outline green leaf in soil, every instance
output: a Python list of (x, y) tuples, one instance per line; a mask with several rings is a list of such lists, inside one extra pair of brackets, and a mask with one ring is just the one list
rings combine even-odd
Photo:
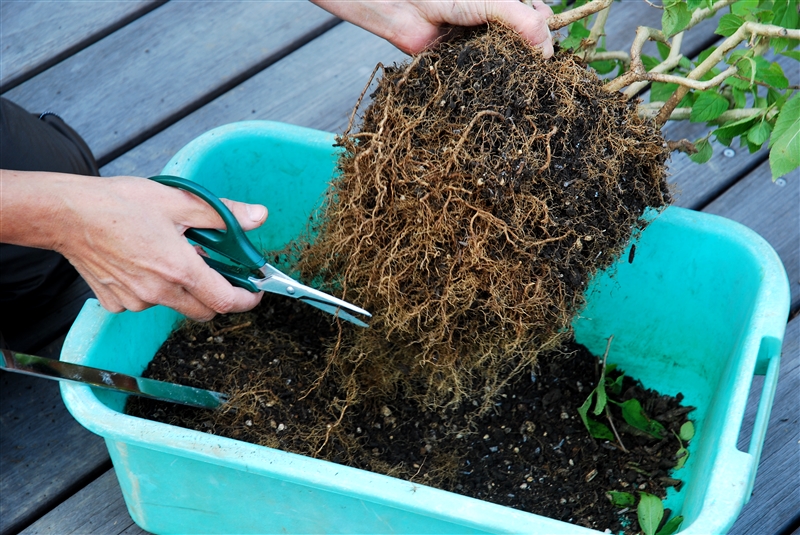
[(595, 390), (593, 390), (582, 405), (577, 409), (585, 426), (592, 437), (600, 439), (613, 440), (614, 436), (609, 428), (603, 424), (594, 420), (588, 416), (588, 412), (595, 394)]
[(662, 28), (665, 34), (669, 37), (674, 35), (680, 32), (688, 25), (691, 20), (691, 13), (687, 5), (682, 0), (668, 5), (665, 3), (662, 18)]
[(622, 383), (624, 379), (625, 375), (621, 375), (615, 380), (608, 385), (608, 390), (613, 394), (617, 396), (621, 393), (622, 387)]
[(732, 14), (726, 14), (721, 17), (717, 29), (713, 32), (724, 37), (728, 37), (734, 34), (745, 21), (743, 18)]
[(679, 515), (670, 519), (664, 525), (655, 535), (672, 535), (678, 531), (683, 521), (683, 516)]
[(770, 152), (769, 158), (773, 179), (783, 176), (800, 166), (800, 92), (784, 104), (778, 115), (769, 144)]
[(606, 407), (607, 401), (607, 397), (605, 389), (605, 378), (604, 373), (600, 376), (600, 380), (596, 389), (597, 397), (597, 401), (593, 413), (596, 416), (600, 415)]
[(640, 500), (637, 509), (637, 519), (640, 527), (645, 535), (655, 535), (663, 516), (664, 511), (662, 501), (657, 497), (648, 493), (640, 492)]
[(693, 438), (695, 433), (695, 429), (694, 424), (690, 421), (686, 421), (681, 427), (679, 431), (679, 438), (684, 442), (688, 442)]
[(676, 453), (676, 463), (673, 469), (676, 470), (683, 468), (687, 460), (688, 460), (689, 454), (688, 450), (684, 447), (680, 447)]
[(728, 109), (728, 100), (714, 90), (704, 91), (698, 93), (690, 114), (690, 122), (708, 122), (715, 119)]
[(627, 492), (623, 492), (610, 490), (611, 491), (607, 491), (607, 495), (614, 506), (622, 508), (627, 507), (632, 507), (635, 503), (635, 496), (631, 493)]
[(617, 405), (621, 407), (624, 420), (630, 425), (650, 435), (659, 440), (662, 440), (662, 434), (665, 430), (662, 424), (649, 418), (645, 413), (640, 403), (637, 399), (634, 398)]
[(768, 139), (772, 130), (772, 126), (767, 121), (763, 120), (762, 121), (753, 126), (749, 131), (747, 135), (747, 141), (759, 147)]
[(695, 141), (694, 145), (697, 150), (696, 154), (690, 154), (689, 157), (693, 162), (700, 164), (708, 162), (711, 158), (713, 154), (713, 148), (707, 137)]

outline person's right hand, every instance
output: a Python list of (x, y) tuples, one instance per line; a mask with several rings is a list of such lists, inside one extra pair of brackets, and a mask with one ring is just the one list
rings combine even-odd
[[(23, 173), (3, 171), (3, 216), (2, 241), (56, 250), (70, 261), (94, 291), (102, 306), (113, 313), (128, 310), (138, 311), (157, 304), (168, 306), (195, 320), (209, 320), (216, 314), (249, 310), (258, 304), (262, 295), (234, 287), (215, 271), (207, 266), (197, 251), (182, 234), (189, 228), (224, 228), (221, 218), (208, 204), (192, 194), (142, 178), (128, 177), (101, 178), (49, 173)], [(224, 200), (245, 230), (253, 229), (266, 221), (266, 207)], [(22, 204), (30, 207), (20, 224), (8, 225), (10, 217)]]
[(517, 0), (404, 0), (400, 1), (352, 0), (311, 0), (318, 6), (389, 41), (402, 51), (413, 55), (436, 45), (447, 34), (449, 26), (476, 26), (491, 22), (504, 23), (533, 45), (539, 47), (546, 58), (553, 56), (553, 45), (547, 19), (553, 15), (552, 10), (541, 0), (532, 0), (531, 8)]

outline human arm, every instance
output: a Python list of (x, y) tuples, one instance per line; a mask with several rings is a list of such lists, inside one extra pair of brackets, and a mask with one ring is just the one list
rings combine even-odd
[[(209, 320), (216, 314), (249, 310), (260, 301), (261, 295), (231, 286), (222, 276), (207, 266), (195, 249), (182, 235), (187, 228), (224, 228), (221, 219), (211, 207), (194, 195), (141, 178), (129, 177), (104, 178), (54, 173), (9, 171), (1, 170), (0, 175), (0, 242), (54, 250), (64, 255), (84, 278), (105, 308), (113, 312), (144, 309), (155, 304), (166, 305), (196, 320)], [(266, 220), (267, 212), (263, 206), (225, 201), (245, 230), (257, 227)]]
[(418, 53), (435, 44), (446, 32), (449, 26), (476, 26), (492, 21), (504, 23), (520, 34), (532, 44), (541, 48), (546, 58), (553, 55), (552, 38), (546, 21), (554, 12), (540, 0), (533, 0), (533, 7), (529, 7), (518, 0), (418, 0), (392, 1), (370, 0), (312, 0), (312, 2), (333, 14), (386, 39), (403, 51), (410, 54)]

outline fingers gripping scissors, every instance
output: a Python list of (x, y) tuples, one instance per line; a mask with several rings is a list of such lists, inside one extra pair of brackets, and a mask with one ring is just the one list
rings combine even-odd
[(210, 205), (221, 216), (227, 230), (189, 228), (184, 234), (187, 238), (208, 249), (217, 252), (236, 264), (230, 264), (206, 257), (202, 257), (208, 265), (222, 275), (233, 285), (255, 292), (263, 291), (298, 299), (321, 310), (362, 327), (369, 327), (366, 323), (352, 314), (358, 314), (371, 318), (370, 313), (347, 302), (310, 287), (306, 286), (291, 278), (269, 264), (264, 256), (252, 244), (233, 214), (221, 200), (204, 187), (189, 180), (173, 176), (162, 175), (149, 178), (156, 182), (192, 193)]

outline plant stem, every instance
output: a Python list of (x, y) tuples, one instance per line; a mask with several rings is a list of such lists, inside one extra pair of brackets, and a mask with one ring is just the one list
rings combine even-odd
[[(729, 121), (739, 120), (759, 115), (764, 113), (767, 120), (771, 120), (778, 111), (773, 108), (749, 108), (728, 110), (715, 119), (708, 122), (711, 124), (722, 124)], [(660, 108), (664, 106), (665, 102), (650, 102), (652, 103), (640, 105), (637, 110), (640, 117), (645, 118), (652, 118), (656, 116)], [(692, 108), (688, 107), (674, 109), (668, 120), (690, 120)]]
[(613, 0), (594, 0), (582, 6), (553, 16), (548, 19), (548, 25), (551, 31), (557, 30), (609, 7)]
[[(659, 64), (649, 71), (652, 73), (665, 73), (670, 71), (677, 67), (683, 56), (681, 52), (682, 41), (684, 36), (684, 32), (680, 32), (673, 37), (668, 56)], [(624, 91), (624, 95), (629, 99), (636, 95), (650, 83), (646, 81), (641, 81), (632, 84)]]
[[(727, 54), (742, 42), (755, 36), (774, 37), (781, 37), (800, 40), (800, 30), (789, 30), (779, 26), (756, 23), (747, 21), (737, 31), (727, 38), (699, 65), (685, 77), (689, 80), (698, 80), (724, 59)], [(663, 125), (668, 119), (677, 105), (688, 92), (690, 88), (686, 85), (681, 85), (670, 98), (655, 118), (656, 125)]]
[[(617, 431), (611, 416), (608, 404), (605, 405), (605, 414), (619, 446), (624, 453), (628, 453), (628, 452)], [(614, 336), (613, 334), (608, 338), (603, 360), (602, 368), (600, 376), (600, 381), (605, 381), (605, 371), (607, 363), (607, 359)]]

